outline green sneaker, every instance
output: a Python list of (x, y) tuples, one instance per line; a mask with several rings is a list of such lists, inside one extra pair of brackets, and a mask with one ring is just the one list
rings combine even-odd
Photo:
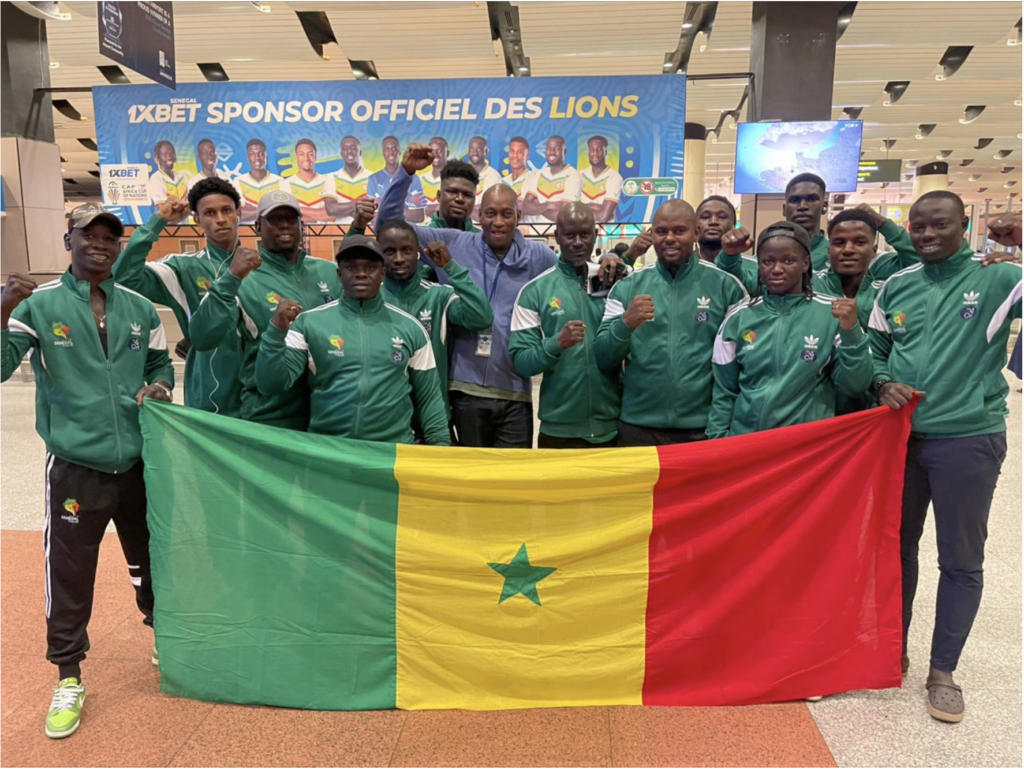
[(86, 697), (86, 689), (77, 678), (70, 677), (60, 681), (56, 688), (46, 720), (45, 732), (49, 738), (63, 738), (71, 735), (80, 727), (81, 713)]

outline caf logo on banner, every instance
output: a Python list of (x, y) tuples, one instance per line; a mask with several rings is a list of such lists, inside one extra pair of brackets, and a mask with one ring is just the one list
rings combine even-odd
[(148, 164), (106, 164), (101, 166), (101, 188), (105, 205), (114, 206), (126, 206), (149, 205), (150, 201), (148, 186), (149, 168)]

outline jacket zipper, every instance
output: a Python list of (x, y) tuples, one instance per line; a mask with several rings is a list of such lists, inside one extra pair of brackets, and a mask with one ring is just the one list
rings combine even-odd
[[(786, 314), (779, 314), (778, 319), (779, 326), (774, 343), (774, 371), (777, 375), (781, 371), (780, 354), (781, 342), (786, 335)], [(758, 431), (766, 430), (764, 423), (765, 418), (772, 400), (770, 393), (766, 398), (758, 422)]]
[(940, 282), (934, 282), (930, 289), (925, 314), (926, 319), (924, 353), (920, 358), (921, 362), (919, 366), (916, 379), (917, 387), (923, 389), (925, 383), (923, 380), (925, 365), (931, 358), (930, 353), (933, 324), (932, 322), (934, 301), (940, 286)]
[[(591, 376), (590, 357), (590, 340), (585, 330), (584, 342), (585, 366), (584, 376), (588, 387), (588, 420), (590, 437), (595, 436), (594, 411), (593, 376)], [(577, 294), (580, 304), (580, 318), (589, 320), (587, 313), (589, 309), (589, 300), (584, 291), (584, 286), (577, 275)], [(585, 276), (582, 281), (586, 281)]]
[[(109, 329), (108, 331), (108, 339), (107, 352), (105, 356), (105, 366), (108, 383), (108, 392), (110, 399), (113, 421), (115, 438), (117, 449), (119, 467), (123, 462), (123, 450), (120, 435), (120, 428), (116, 401), (112, 376), (112, 366), (110, 358), (111, 343)], [(97, 341), (100, 345), (102, 351), (102, 342), (100, 338), (99, 331), (93, 323), (93, 327), (97, 336)], [(110, 297), (106, 297), (106, 302), (110, 302)], [(90, 302), (89, 297), (86, 302)]]
[(357, 405), (357, 411), (355, 423), (354, 438), (358, 439), (361, 435), (360, 432), (362, 408), (365, 399), (367, 375), (367, 366), (370, 353), (363, 314), (365, 309), (360, 305), (358, 321), (359, 321), (361, 338), (362, 352), (362, 363), (359, 388), (359, 399)]
[[(675, 344), (676, 336), (674, 332), (674, 320), (676, 313), (676, 289), (675, 276), (670, 275), (669, 284), (670, 307), (669, 318), (669, 346), (670, 384), (678, 383), (675, 372)], [(675, 403), (680, 399), (672, 398), (668, 405), (667, 421), (666, 426), (674, 429), (675, 426), (673, 418), (675, 413)], [(657, 308), (655, 305), (655, 314), (657, 314)]]

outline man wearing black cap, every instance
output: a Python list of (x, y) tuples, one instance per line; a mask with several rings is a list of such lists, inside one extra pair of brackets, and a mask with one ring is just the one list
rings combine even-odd
[(413, 420), (422, 427), (428, 445), (450, 446), (447, 417), (430, 341), (424, 328), (414, 317), (385, 302), (379, 294), (384, 276), (384, 255), (377, 241), (361, 236), (346, 237), (337, 255), (338, 273), (343, 289), (343, 298), (306, 312), (294, 300), (282, 299), (264, 333), (256, 364), (256, 381), (261, 393), (268, 395), (286, 393), (298, 387), (310, 392), (311, 408), (309, 431), (352, 439), (413, 444)]
[(37, 384), (36, 428), (46, 445), (46, 513), (44, 533), (46, 576), (47, 659), (59, 667), (59, 680), (46, 721), (46, 735), (62, 739), (78, 730), (85, 693), (80, 666), (89, 648), (87, 626), (92, 610), (94, 584), (100, 544), (108, 523), (114, 521), (145, 623), (152, 626), (153, 596), (151, 581), (139, 411), (145, 397), (170, 402), (174, 376), (163, 329), (154, 306), (142, 296), (116, 284), (110, 275), (124, 227), (116, 217), (93, 203), (72, 210), (64, 246), (71, 252), (72, 264), (60, 279), (38, 286), (27, 275), (11, 274), (0, 301), (0, 336), (2, 340), (2, 382), (10, 378), (28, 351)]
[(211, 286), (191, 319), (189, 330), (194, 347), (201, 351), (215, 349), (233, 335), (240, 337), (241, 357), (239, 376), (241, 383), (241, 418), (298, 431), (307, 429), (309, 414), (308, 392), (299, 387), (271, 396), (262, 395), (256, 386), (255, 370), (258, 351), (263, 333), (282, 300), (291, 299), (310, 309), (333, 301), (341, 293), (337, 273), (329, 262), (309, 257), (302, 247), (302, 225), (300, 204), (294, 196), (281, 190), (275, 190), (264, 195), (259, 204), (256, 227), (262, 242), (258, 253), (241, 246), (236, 249), (230, 265)]

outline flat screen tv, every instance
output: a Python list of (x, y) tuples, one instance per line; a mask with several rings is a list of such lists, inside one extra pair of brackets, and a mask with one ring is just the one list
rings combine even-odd
[(820, 122), (786, 122), (740, 123), (737, 132), (734, 192), (738, 194), (783, 194), (788, 180), (800, 173), (811, 172), (825, 179), (829, 193), (855, 192), (857, 187), (863, 128), (863, 121), (824, 121)]

